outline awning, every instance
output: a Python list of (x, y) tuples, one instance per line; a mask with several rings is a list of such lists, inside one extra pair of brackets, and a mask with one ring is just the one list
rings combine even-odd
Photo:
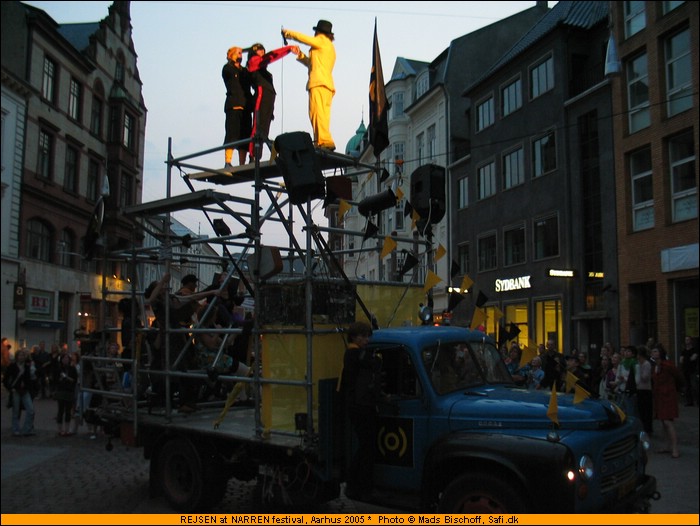
[(65, 321), (39, 320), (26, 319), (21, 325), (31, 328), (56, 329), (61, 329), (65, 327)]

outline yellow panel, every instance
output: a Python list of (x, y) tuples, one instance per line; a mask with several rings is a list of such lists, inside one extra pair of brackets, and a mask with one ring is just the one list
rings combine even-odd
[[(421, 287), (413, 285), (391, 285), (357, 284), (357, 294), (363, 301), (368, 309), (377, 319), (380, 328), (385, 327), (395, 327), (405, 325), (421, 325), (418, 317), (419, 303), (427, 303), (426, 296)], [(366, 316), (358, 303), (356, 310), (356, 320), (366, 320)]]

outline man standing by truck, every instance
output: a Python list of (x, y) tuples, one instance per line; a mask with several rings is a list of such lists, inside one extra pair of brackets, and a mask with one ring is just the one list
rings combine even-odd
[(357, 444), (353, 454), (347, 479), (346, 497), (357, 500), (365, 500), (372, 494), (376, 426), (381, 387), (381, 372), (382, 360), (381, 355), (365, 349), (373, 331), (368, 323), (360, 322), (351, 324), (348, 330), (348, 343), (345, 353), (340, 389), (353, 431), (357, 439)]

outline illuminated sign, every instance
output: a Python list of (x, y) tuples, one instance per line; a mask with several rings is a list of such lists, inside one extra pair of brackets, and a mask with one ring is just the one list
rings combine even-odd
[(503, 292), (515, 290), (526, 289), (531, 288), (530, 279), (531, 275), (520, 277), (495, 281), (495, 292)]
[(550, 277), (571, 278), (576, 276), (576, 270), (560, 269), (548, 269), (546, 274)]

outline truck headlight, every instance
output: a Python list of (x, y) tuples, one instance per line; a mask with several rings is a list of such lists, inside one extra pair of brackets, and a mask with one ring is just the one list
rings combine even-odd
[(582, 480), (590, 480), (593, 478), (595, 470), (593, 461), (591, 457), (587, 455), (583, 455), (579, 461), (579, 474)]

